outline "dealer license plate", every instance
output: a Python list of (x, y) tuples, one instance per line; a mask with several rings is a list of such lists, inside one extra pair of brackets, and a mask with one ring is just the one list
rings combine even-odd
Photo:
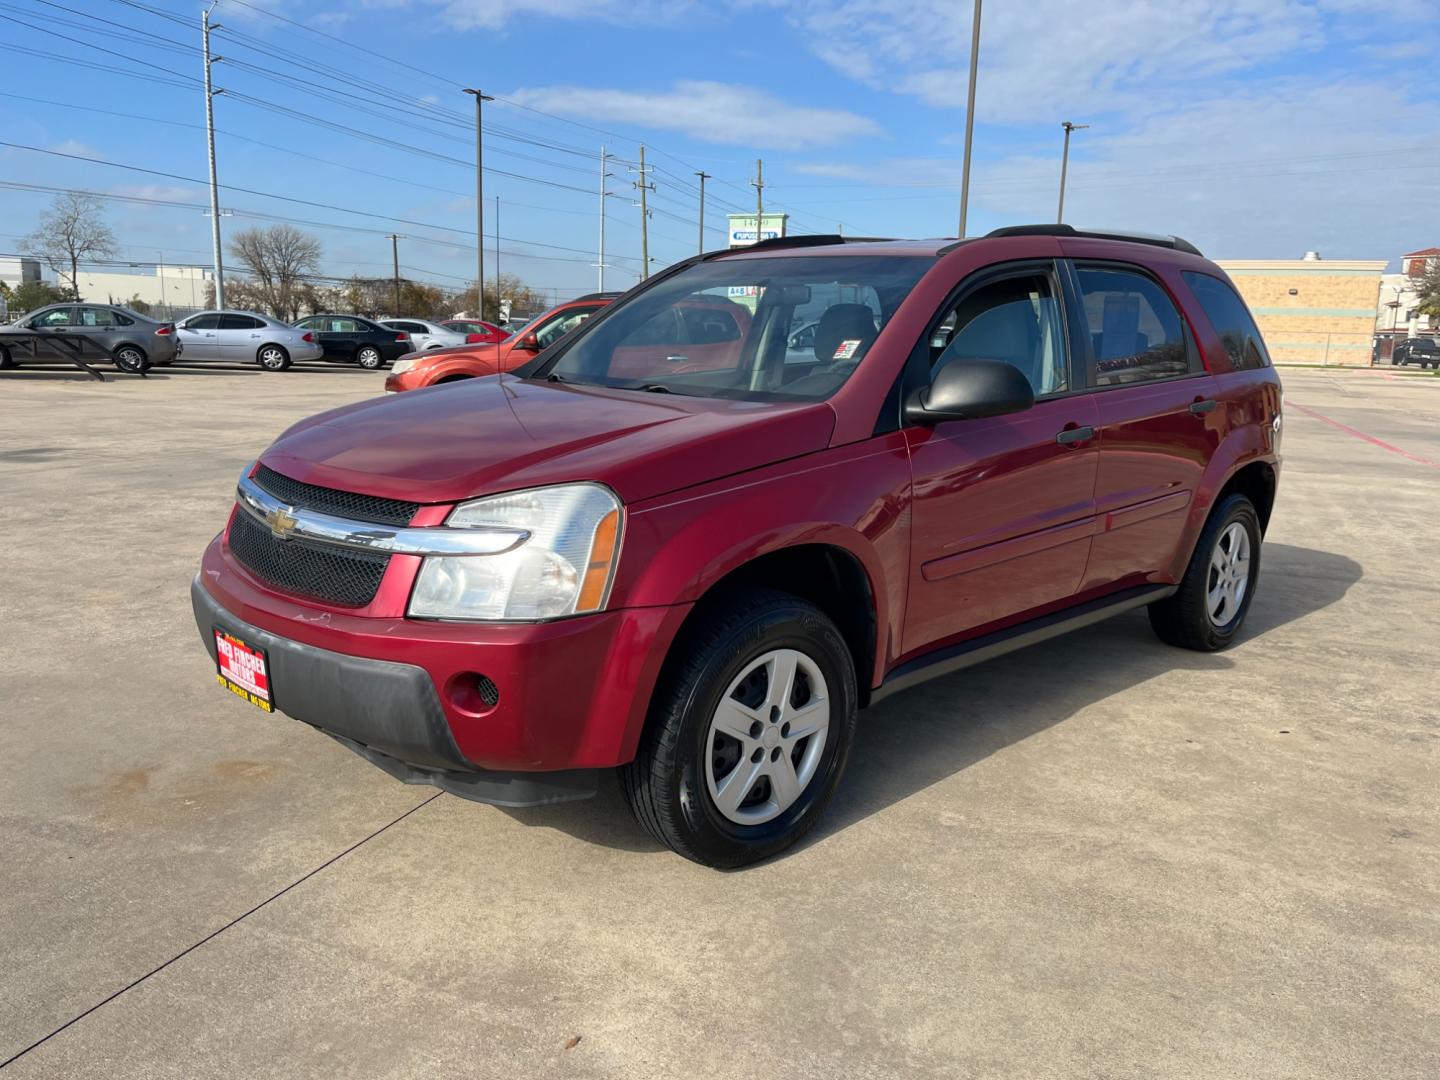
[(235, 635), (215, 626), (214, 631), (217, 649), (217, 681), (239, 697), (267, 712), (273, 712), (274, 708), (269, 675), (267, 656), (265, 650), (250, 645)]

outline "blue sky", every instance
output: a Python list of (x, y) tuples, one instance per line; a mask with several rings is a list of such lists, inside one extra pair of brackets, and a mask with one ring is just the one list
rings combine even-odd
[[(251, 191), (221, 191), (225, 230), (295, 218), (323, 241), (326, 274), (388, 274), (390, 232), (397, 232), (407, 275), (454, 287), (473, 277), (473, 104), (461, 88), (477, 84), (500, 99), (487, 107), (486, 165), (509, 174), (486, 175), (487, 217), (500, 196), (501, 268), (563, 297), (594, 287), (600, 146), (615, 154), (607, 210), (607, 286), (633, 283), (641, 253), (631, 165), (643, 140), (655, 169), (651, 253), (657, 268), (696, 250), (696, 169), (708, 171), (707, 246), (724, 246), (724, 212), (753, 208), (755, 157), (765, 159), (766, 209), (790, 211), (792, 231), (934, 236), (956, 232), (971, 6), (963, 0), (729, 0), (364, 0), (220, 0), (216, 38), (220, 182)], [(1073, 141), (1066, 221), (1183, 234), (1215, 258), (1295, 257), (1312, 248), (1331, 258), (1386, 258), (1440, 242), (1440, 95), (1433, 76), (1440, 53), (1440, 0), (1142, 0), (1113, 4), (990, 0), (982, 36), (970, 231), (1054, 218), (1062, 119), (1091, 124)], [(176, 0), (5, 0), (0, 5), (2, 140), (52, 152), (0, 149), (0, 251), (13, 252), (53, 194), (14, 186), (98, 191), (127, 260), (208, 263), (204, 185), (78, 160), (85, 157), (203, 180), (206, 168), (197, 6)]]

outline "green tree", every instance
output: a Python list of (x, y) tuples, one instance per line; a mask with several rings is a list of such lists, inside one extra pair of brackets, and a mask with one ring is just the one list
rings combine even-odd
[(23, 249), (43, 260), (49, 267), (63, 278), (68, 268), (70, 298), (78, 301), (78, 262), (111, 258), (116, 252), (115, 238), (103, 220), (101, 202), (95, 196), (81, 192), (58, 195), (41, 219), (39, 229), (22, 240)]
[(25, 281), (11, 290), (10, 307), (15, 316), (68, 299), (65, 291), (47, 282), (39, 281)]
[(1440, 316), (1440, 258), (1431, 263), (1428, 270), (1419, 280), (1416, 287), (1418, 295), (1418, 309), (1421, 313), (1431, 316)]

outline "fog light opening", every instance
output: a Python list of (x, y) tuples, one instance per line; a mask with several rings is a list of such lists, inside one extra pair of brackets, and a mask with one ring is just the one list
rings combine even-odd
[(493, 710), (498, 704), (500, 697), (499, 688), (493, 680), (484, 674), (472, 672), (466, 672), (454, 676), (450, 681), (448, 688), (448, 697), (455, 708), (470, 715), (483, 715)]

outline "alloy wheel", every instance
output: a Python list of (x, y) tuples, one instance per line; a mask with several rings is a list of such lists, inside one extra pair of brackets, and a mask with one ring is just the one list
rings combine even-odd
[(1207, 579), (1206, 609), (1212, 624), (1217, 627), (1223, 627), (1234, 619), (1242, 607), (1249, 584), (1251, 553), (1250, 535), (1243, 523), (1235, 521), (1222, 531), (1212, 552)]
[(831, 709), (825, 678), (813, 658), (795, 649), (776, 649), (755, 658), (732, 681), (712, 717), (707, 734), (704, 761), (707, 788), (717, 811), (734, 824), (752, 826), (770, 821), (794, 805), (816, 774), (827, 738)]

